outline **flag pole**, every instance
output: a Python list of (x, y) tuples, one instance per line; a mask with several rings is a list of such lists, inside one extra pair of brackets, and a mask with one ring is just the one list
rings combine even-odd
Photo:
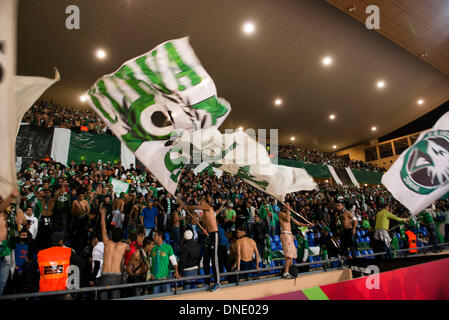
[[(296, 212), (292, 209), (290, 207), (290, 211), (291, 211), (296, 214), (296, 215), (300, 217), (305, 221), (310, 224), (312, 224), (312, 223), (303, 217), (303, 216)], [(285, 207), (285, 203), (283, 202), (282, 203)]]
[(172, 195), (180, 204), (186, 211), (196, 222), (200, 228), (204, 231), (206, 231), (199, 222), (196, 216), (190, 212), (190, 211), (185, 205), (183, 201), (177, 197), (173, 195)]

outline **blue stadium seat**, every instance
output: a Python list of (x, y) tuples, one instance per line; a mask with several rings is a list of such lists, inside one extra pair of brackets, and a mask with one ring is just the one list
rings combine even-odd
[(361, 253), (361, 255), (367, 255), (368, 253), (368, 251), (367, 250), (363, 250)]
[(365, 237), (364, 240), (366, 243), (370, 243), (370, 237)]
[(278, 249), (278, 244), (274, 242), (272, 242), (271, 245), (271, 250), (273, 251), (277, 251)]
[(168, 243), (170, 240), (170, 234), (169, 233), (165, 233), (165, 239)]
[(356, 251), (356, 257), (359, 257), (361, 255), (360, 251)]
[[(370, 254), (370, 255), (375, 253), (372, 251), (374, 250), (370, 249), (368, 250), (368, 254)], [(375, 259), (375, 256), (370, 256), (367, 258), (371, 259)]]
[(294, 243), (295, 247), (297, 248), (298, 247), (298, 243), (296, 239), (295, 238)]
[(278, 235), (274, 235), (273, 237), (273, 241), (277, 243), (280, 243), (280, 237)]
[(360, 240), (361, 236), (361, 232), (359, 231), (356, 232), (357, 238), (359, 238)]

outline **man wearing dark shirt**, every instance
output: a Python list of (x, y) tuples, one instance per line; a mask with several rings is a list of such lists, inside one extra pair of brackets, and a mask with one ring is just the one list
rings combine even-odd
[(265, 242), (265, 236), (268, 232), (266, 225), (260, 218), (260, 217), (257, 213), (255, 216), (255, 222), (252, 227), (251, 232), (252, 237), (256, 243), (257, 247), (259, 253), (263, 254), (264, 250)]
[[(179, 273), (184, 277), (189, 277), (198, 275), (200, 260), (201, 262), (201, 246), (198, 242), (193, 239), (193, 233), (190, 229), (184, 232), (184, 238), (185, 240), (181, 251), (179, 269)], [(192, 284), (196, 281), (184, 281), (184, 290), (188, 289), (192, 289), (196, 288), (196, 284)]]

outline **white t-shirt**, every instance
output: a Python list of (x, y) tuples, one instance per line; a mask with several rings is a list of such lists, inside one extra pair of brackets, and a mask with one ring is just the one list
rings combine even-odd
[(100, 261), (100, 267), (98, 272), (96, 278), (99, 278), (100, 277), (102, 273), (103, 261), (104, 248), (104, 244), (103, 242), (99, 242), (93, 249), (92, 254), (92, 272), (94, 269), (94, 262), (95, 260)]
[(30, 225), (29, 232), (31, 233), (33, 241), (34, 240), (35, 240), (38, 230), (38, 219), (34, 216), (29, 217), (26, 215), (25, 215), (27, 220), (30, 221)]

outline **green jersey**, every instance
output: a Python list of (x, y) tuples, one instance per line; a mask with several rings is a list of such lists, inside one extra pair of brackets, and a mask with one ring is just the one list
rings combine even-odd
[(169, 277), (169, 267), (170, 259), (169, 261), (170, 256), (174, 255), (173, 249), (169, 244), (163, 243), (159, 246), (155, 245), (152, 250), (150, 254), (151, 258), (151, 273), (153, 274), (155, 279), (160, 279)]
[(225, 211), (226, 216), (226, 220), (232, 220), (234, 216), (235, 218), (236, 214), (235, 210), (231, 209), (228, 210), (227, 208)]

